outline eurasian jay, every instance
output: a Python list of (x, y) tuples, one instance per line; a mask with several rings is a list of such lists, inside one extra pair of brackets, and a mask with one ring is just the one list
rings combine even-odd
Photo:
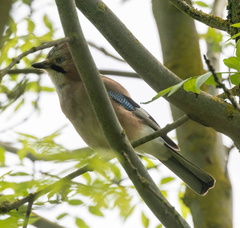
[[(32, 67), (43, 69), (48, 73), (56, 89), (60, 101), (61, 107), (63, 112), (73, 125), (78, 133), (91, 148), (109, 148), (108, 144), (103, 134), (91, 105), (86, 91), (71, 55), (67, 43), (64, 43), (52, 48), (45, 61), (33, 64)], [(157, 138), (134, 149), (141, 154), (146, 153), (152, 155), (158, 159), (178, 176), (192, 189), (199, 194), (203, 195), (207, 193), (208, 189), (213, 187), (215, 183), (214, 178), (204, 171), (195, 166), (176, 151), (179, 147), (167, 136)], [(137, 140), (161, 128), (156, 121), (142, 108), (132, 100), (131, 96), (125, 88), (115, 81), (107, 77), (101, 75), (104, 84), (116, 114), (130, 142)]]

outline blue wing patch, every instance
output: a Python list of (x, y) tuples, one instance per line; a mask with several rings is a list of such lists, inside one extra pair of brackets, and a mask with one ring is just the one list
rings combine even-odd
[(117, 102), (127, 110), (130, 111), (135, 111), (136, 107), (135, 109), (136, 105), (134, 101), (132, 104), (132, 99), (129, 98), (120, 93), (119, 93), (112, 91), (108, 91), (108, 93), (109, 97), (116, 101)]

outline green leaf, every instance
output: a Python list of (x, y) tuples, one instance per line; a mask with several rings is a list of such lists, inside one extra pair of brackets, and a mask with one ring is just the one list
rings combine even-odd
[(56, 219), (59, 220), (63, 218), (64, 217), (70, 215), (67, 213), (63, 213), (59, 215), (59, 217), (58, 215)]
[(69, 205), (76, 206), (83, 204), (83, 201), (82, 201), (78, 199), (73, 199), (68, 201)]
[(173, 86), (171, 87), (170, 87), (161, 91), (149, 101), (145, 102), (141, 102), (141, 104), (148, 104), (161, 97), (165, 95), (170, 92)]
[(17, 173), (12, 173), (11, 176), (29, 176), (29, 173), (23, 172), (15, 172)]
[(164, 225), (160, 224), (155, 227), (157, 228), (162, 228), (163, 226)]
[(168, 94), (169, 92), (168, 97), (175, 93), (176, 91), (177, 93), (177, 90), (181, 88), (186, 81), (190, 79), (185, 79), (187, 80), (182, 81), (179, 83), (173, 86), (167, 88), (161, 91), (149, 101), (145, 102), (141, 102), (141, 104), (148, 104), (161, 97), (167, 94), (167, 92)]
[(190, 80), (188, 79), (185, 80), (173, 86), (171, 90), (168, 95), (168, 98), (170, 96), (176, 92), (178, 91), (176, 90), (179, 90), (187, 80)]
[(32, 135), (18, 132), (18, 134), (25, 137), (25, 138), (29, 138), (32, 139), (37, 140), (38, 138)]
[(231, 40), (232, 39), (234, 39), (238, 37), (239, 35), (240, 37), (240, 32), (236, 34), (231, 37), (224, 42), (225, 43)]
[[(205, 83), (208, 85), (218, 86), (217, 85), (217, 84), (213, 76), (214, 75), (211, 76), (207, 79)], [(222, 73), (216, 73), (216, 75), (221, 82), (222, 77)]]
[(190, 210), (184, 203), (182, 199), (184, 198), (184, 196), (183, 192), (179, 192), (178, 198), (180, 206), (181, 212), (182, 215), (185, 220), (190, 213)]
[(2, 167), (5, 163), (5, 152), (6, 150), (2, 147), (0, 147), (0, 164)]
[(48, 92), (54, 92), (55, 90), (53, 87), (41, 86), (41, 91)]
[(189, 78), (189, 80), (185, 81), (184, 85), (183, 89), (184, 87), (184, 90), (190, 92), (190, 91), (198, 94), (200, 93), (200, 89), (197, 89), (196, 86), (196, 79), (195, 77), (193, 78)]
[(208, 72), (198, 77), (196, 81), (196, 88), (199, 89), (200, 89), (200, 88), (209, 78), (212, 74), (210, 73), (212, 72)]
[(230, 57), (228, 58), (223, 60), (224, 63), (227, 67), (238, 70), (239, 72), (240, 70), (240, 58), (238, 57)]
[(240, 36), (240, 32), (236, 34), (231, 37), (231, 39), (234, 39)]
[(240, 27), (240, 23), (234, 23), (236, 24), (232, 24), (231, 27)]
[(196, 4), (201, 7), (209, 7), (209, 5), (202, 1), (195, 1), (192, 3)]
[(161, 185), (169, 183), (173, 181), (174, 180), (176, 179), (172, 177), (167, 177), (160, 180), (162, 181), (160, 183)]
[(85, 221), (80, 218), (76, 218), (76, 222), (75, 220), (76, 225), (80, 228), (90, 228), (85, 222)]
[(240, 57), (240, 40), (238, 40), (236, 46), (236, 55), (239, 59)]
[(237, 86), (240, 84), (240, 73), (236, 73), (231, 75), (230, 74), (230, 79), (231, 83)]
[(53, 25), (51, 24), (53, 24), (50, 20), (48, 16), (48, 15), (45, 14), (43, 18), (43, 21), (46, 27), (50, 30), (54, 29), (53, 28)]
[(98, 216), (103, 217), (103, 214), (98, 206), (89, 206), (89, 208), (88, 209), (91, 214)]
[(89, 172), (85, 172), (87, 173), (82, 174), (82, 176), (86, 181), (88, 185), (90, 185), (92, 180), (91, 175), (90, 176)]
[(20, 100), (20, 103), (19, 101), (14, 110), (16, 112), (21, 106), (22, 108), (22, 106), (24, 103), (25, 99), (24, 98)]
[(142, 223), (144, 227), (144, 228), (148, 228), (149, 226), (149, 220), (143, 212), (142, 211), (141, 217)]
[(6, 219), (1, 219), (0, 222), (0, 227), (11, 228), (9, 227), (13, 228), (17, 228), (19, 227), (18, 224), (18, 220), (20, 219), (12, 216)]
[(31, 19), (30, 21), (27, 17), (26, 21), (27, 19), (27, 27), (29, 35), (31, 32), (32, 34), (35, 28), (35, 24)]

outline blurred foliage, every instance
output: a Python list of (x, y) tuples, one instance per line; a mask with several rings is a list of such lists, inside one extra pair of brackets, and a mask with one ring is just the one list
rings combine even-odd
[[(52, 40), (56, 29), (48, 15), (44, 14), (40, 17), (43, 25), (42, 30), (43, 32), (40, 36), (34, 21), (32, 18), (33, 14), (37, 14), (40, 9), (34, 9), (32, 6), (33, 1), (23, 1), (17, 0), (13, 5), (9, 24), (6, 26), (3, 38), (3, 46), (0, 52), (0, 69), (2, 69), (10, 64), (13, 58), (32, 47), (37, 46), (45, 42)], [(38, 110), (38, 102), (41, 92), (52, 92), (54, 91), (52, 87), (48, 87), (42, 84), (41, 75), (29, 77), (23, 73), (21, 74), (7, 75), (4, 77), (0, 86), (0, 112), (6, 111), (7, 108), (11, 107), (14, 112), (21, 110), (25, 104), (32, 105), (33, 109)], [(13, 69), (20, 69), (30, 68), (31, 64), (38, 61), (44, 57), (42, 53), (40, 52), (34, 55), (30, 55), (22, 59), (22, 61)], [(28, 12), (25, 14), (17, 13), (15, 12)]]
[[(42, 190), (55, 183), (63, 177), (77, 169), (82, 167), (87, 164), (91, 167), (94, 167), (94, 172), (87, 172), (69, 182), (55, 185), (53, 189), (38, 199), (34, 202), (33, 210), (45, 210), (51, 207), (57, 208), (64, 204), (64, 210), (55, 218), (59, 221), (72, 215), (69, 211), (74, 210), (74, 206), (78, 210), (87, 210), (90, 214), (100, 217), (104, 217), (108, 210), (117, 210), (120, 216), (125, 220), (129, 218), (135, 210), (142, 202), (140, 198), (136, 199), (135, 191), (116, 159), (108, 162), (104, 159), (100, 159), (94, 152), (89, 151), (89, 148), (74, 151), (70, 151), (62, 145), (56, 143), (56, 138), (60, 135), (61, 129), (43, 138), (39, 138), (33, 135), (19, 133), (19, 146), (20, 148), (14, 156), (18, 156), (17, 162), (13, 169), (1, 161), (1, 168), (3, 173), (0, 177), (0, 190), (1, 194), (0, 201), (0, 207), (5, 206), (32, 193)], [(7, 227), (17, 227), (22, 224), (25, 215), (22, 211), (25, 211), (24, 207), (20, 207), (21, 213), (9, 212), (10, 217), (0, 220), (0, 225)], [(76, 225), (80, 227), (88, 227), (86, 218), (80, 217), (81, 213), (79, 213), (79, 217), (73, 216), (75, 220)], [(149, 169), (159, 169), (148, 158), (144, 158), (144, 163), (148, 164)], [(146, 227), (149, 220), (146, 215), (142, 211), (142, 221), (143, 227)], [(174, 180), (174, 178), (167, 177), (161, 181), (161, 187)], [(8, 153), (2, 149), (0, 153), (5, 153), (8, 157)], [(31, 165), (25, 165), (31, 161)], [(36, 221), (33, 218), (32, 222)], [(9, 223), (9, 226), (4, 225)], [(34, 156), (34, 158), (28, 155)]]

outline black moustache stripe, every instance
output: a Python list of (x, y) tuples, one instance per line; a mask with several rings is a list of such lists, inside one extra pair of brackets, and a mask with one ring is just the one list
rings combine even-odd
[(66, 73), (66, 71), (63, 71), (65, 70), (61, 67), (54, 64), (53, 64), (49, 67), (52, 69), (58, 72), (59, 73)]

